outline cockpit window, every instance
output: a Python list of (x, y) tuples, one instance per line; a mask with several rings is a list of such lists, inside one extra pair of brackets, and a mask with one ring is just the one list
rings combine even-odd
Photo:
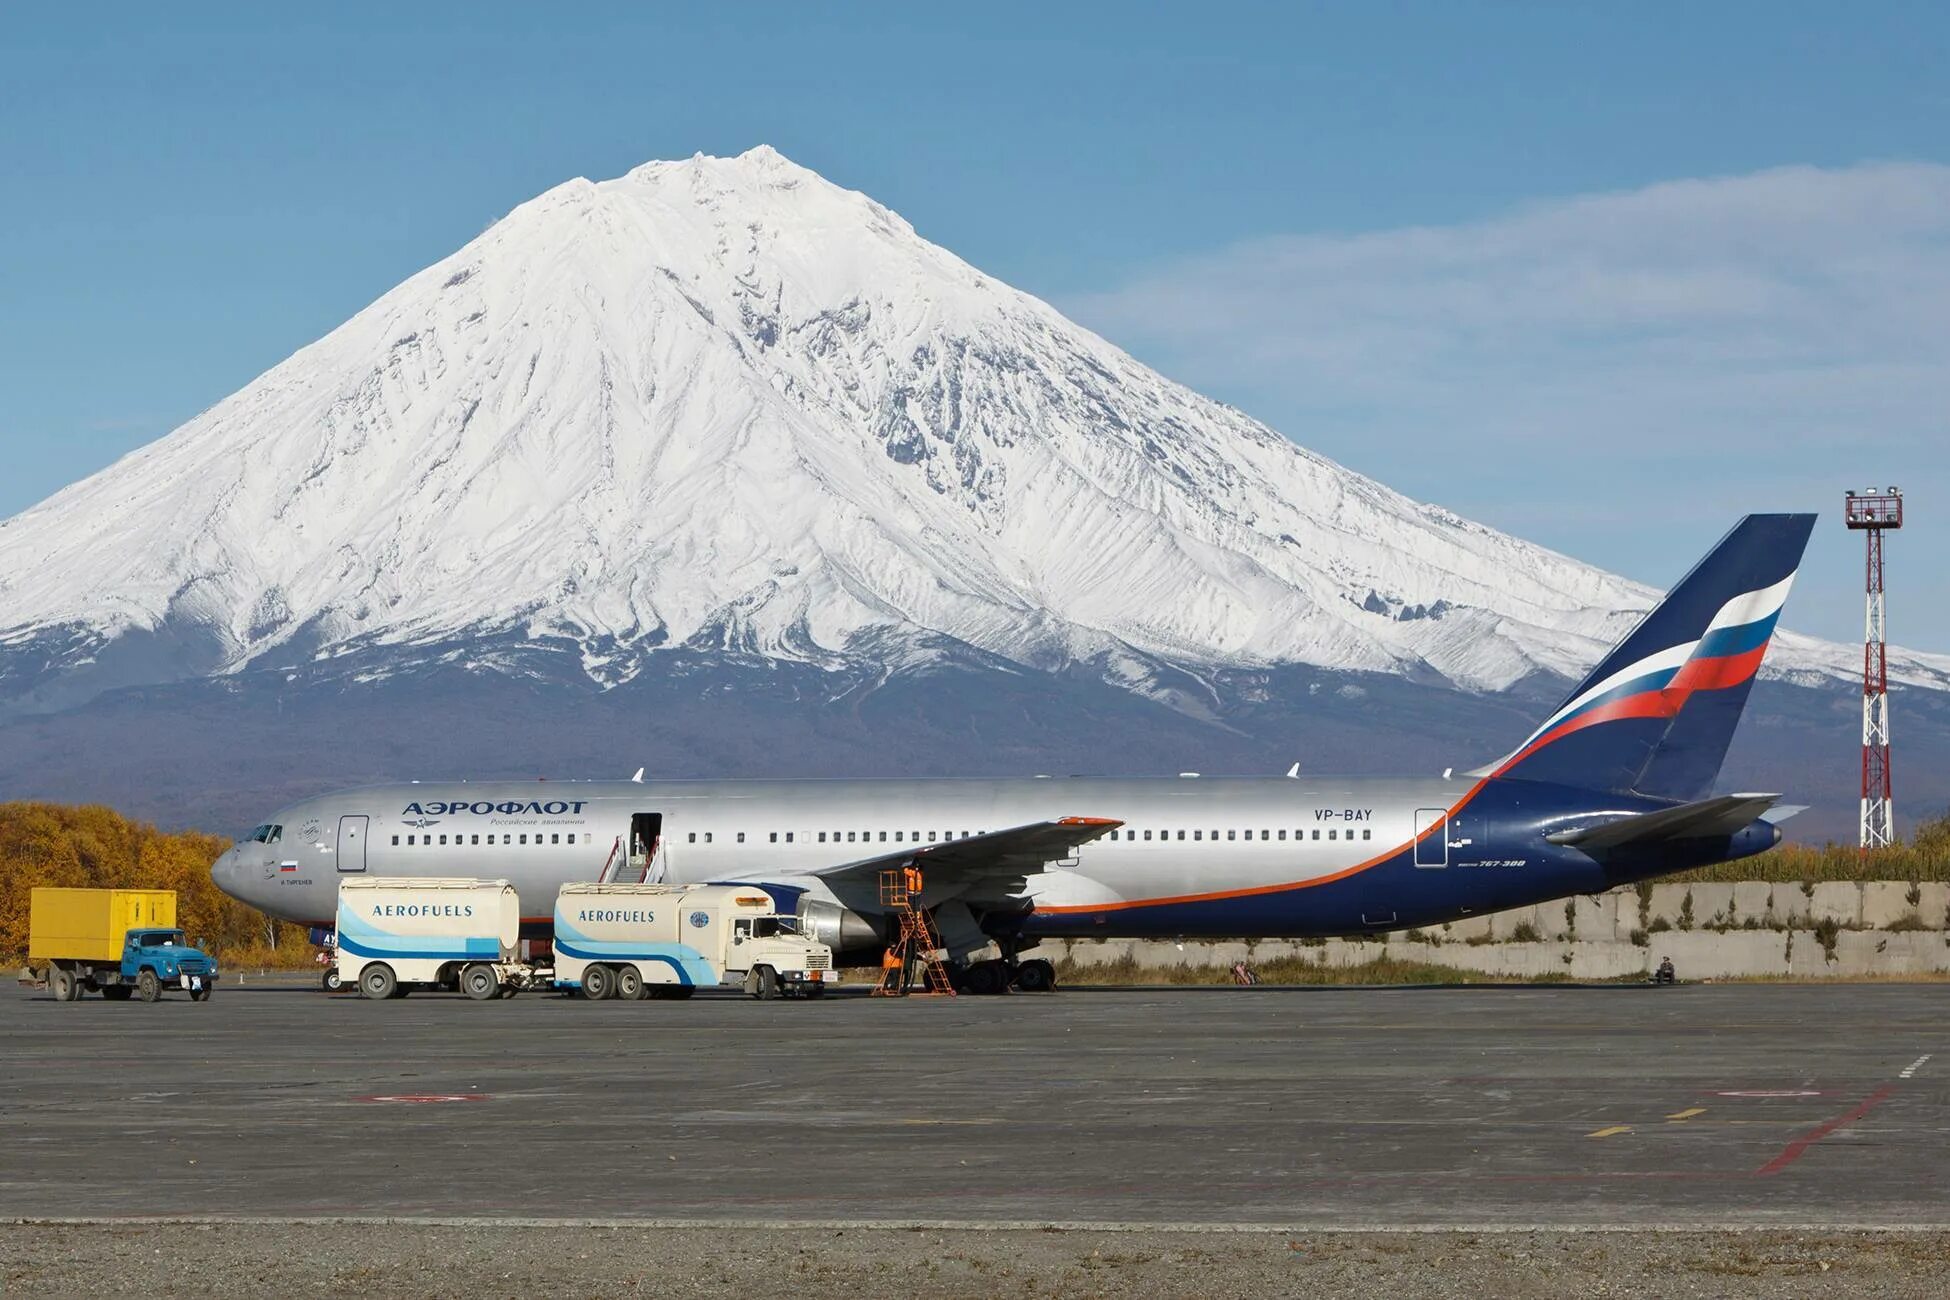
[(274, 824), (265, 824), (257, 827), (246, 838), (246, 842), (277, 843), (281, 840), (282, 826)]

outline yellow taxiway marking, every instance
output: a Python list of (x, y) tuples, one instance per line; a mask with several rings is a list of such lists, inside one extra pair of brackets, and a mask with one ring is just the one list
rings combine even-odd
[(1667, 1116), (1668, 1121), (1683, 1122), (1705, 1112), (1706, 1108), (1702, 1107), (1693, 1107)]
[(1631, 1126), (1623, 1125), (1614, 1125), (1593, 1132), (1587, 1135), (1592, 1138), (1604, 1138), (1631, 1131)]

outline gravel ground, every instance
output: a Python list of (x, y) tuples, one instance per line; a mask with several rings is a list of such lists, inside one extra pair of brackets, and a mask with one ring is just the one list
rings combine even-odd
[(1942, 1296), (1950, 1232), (1746, 1231), (1452, 1231), (1328, 1232), (1035, 1229), (443, 1226), (406, 1224), (106, 1224), (15, 1224), (0, 1226), (0, 1295), (19, 1296), (210, 1294), (241, 1296), (342, 1293), (371, 1297), (411, 1296), (524, 1297), (540, 1294), (843, 1295), (850, 1300), (1000, 1294), (1216, 1298), (1309, 1295), (1412, 1297), (1707, 1296)]

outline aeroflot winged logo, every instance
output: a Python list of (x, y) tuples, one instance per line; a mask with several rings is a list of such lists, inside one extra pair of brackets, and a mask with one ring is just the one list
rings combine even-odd
[[(498, 814), (509, 815), (558, 816), (583, 813), (587, 800), (521, 801), (432, 801), (414, 801), (403, 809), (403, 816), (435, 817), (465, 813), (480, 815)], [(423, 821), (417, 825), (431, 824)]]

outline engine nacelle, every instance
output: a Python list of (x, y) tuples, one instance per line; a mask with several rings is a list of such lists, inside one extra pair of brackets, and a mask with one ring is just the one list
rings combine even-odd
[(835, 903), (805, 894), (798, 900), (797, 913), (803, 933), (831, 947), (836, 955), (884, 949), (888, 940), (881, 926), (885, 918), (871, 918)]

